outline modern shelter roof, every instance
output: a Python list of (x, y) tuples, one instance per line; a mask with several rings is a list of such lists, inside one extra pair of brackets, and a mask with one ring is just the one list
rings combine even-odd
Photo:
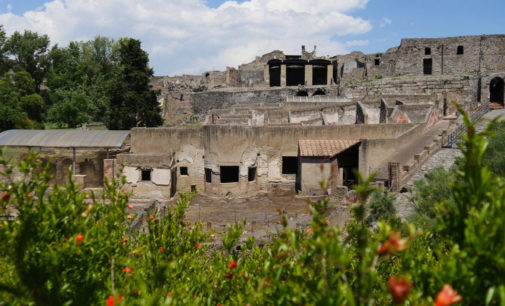
[(360, 140), (349, 140), (299, 140), (300, 156), (305, 157), (332, 157), (338, 154), (359, 143), (360, 143)]
[(0, 147), (6, 146), (23, 147), (37, 147), (60, 148), (118, 148), (122, 146), (130, 132), (129, 130), (117, 130), (113, 131), (107, 130), (8, 130), (0, 133)]

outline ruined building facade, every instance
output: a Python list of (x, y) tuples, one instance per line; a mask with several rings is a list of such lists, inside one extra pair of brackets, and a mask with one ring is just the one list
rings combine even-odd
[(494, 107), (502, 107), (504, 103), (505, 54), (505, 35), (484, 35), (431, 39), (404, 39), (399, 46), (382, 53), (366, 54), (358, 52), (330, 57), (317, 57), (315, 50), (309, 53), (303, 47), (301, 55), (286, 55), (278, 50), (256, 58), (253, 62), (223, 71), (207, 72), (199, 76), (157, 77), (153, 79), (154, 86), (162, 91), (159, 97), (168, 126), (161, 128), (136, 128), (131, 131), (131, 148), (129, 153), (118, 155), (116, 163), (125, 164), (124, 173), (130, 186), (136, 194), (157, 192), (168, 198), (178, 191), (194, 189), (214, 196), (245, 196), (273, 192), (297, 192), (303, 195), (314, 195), (320, 193), (319, 180), (331, 178), (333, 190), (353, 184), (356, 179), (352, 170), (357, 169), (364, 175), (377, 172), (377, 180), (388, 186), (401, 187), (401, 179), (409, 176), (432, 154), (441, 148), (441, 135), (449, 134), (458, 124), (455, 115), (455, 102), (471, 113), (487, 109), (490, 101)]

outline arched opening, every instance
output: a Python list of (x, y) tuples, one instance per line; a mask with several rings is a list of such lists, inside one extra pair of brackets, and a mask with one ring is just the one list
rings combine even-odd
[(305, 90), (299, 90), (298, 92), (297, 90), (296, 96), (308, 96), (308, 92)]
[(270, 87), (276, 87), (281, 86), (281, 63), (283, 63), (279, 60), (271, 60), (268, 62), (269, 68), (269, 73)]
[(491, 80), (490, 85), (490, 102), (493, 103), (497, 103), (503, 106), (504, 104), (504, 81), (501, 77), (496, 77)]
[(313, 93), (312, 97), (313, 96), (322, 95), (326, 95), (326, 93), (323, 89), (319, 88)]
[(330, 61), (324, 60), (313, 60), (309, 62), (312, 66), (313, 68), (313, 76), (312, 81), (313, 85), (327, 85), (328, 81), (328, 65), (331, 65)]
[(355, 124), (364, 124), (365, 122), (365, 118), (363, 110), (359, 104), (357, 104), (356, 107), (356, 119)]
[(284, 62), (286, 65), (286, 85), (288, 86), (292, 86), (305, 85), (305, 67), (306, 61), (304, 60), (287, 60)]

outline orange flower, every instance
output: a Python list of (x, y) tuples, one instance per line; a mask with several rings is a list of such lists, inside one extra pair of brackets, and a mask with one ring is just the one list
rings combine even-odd
[(84, 218), (86, 218), (88, 215), (87, 211), (85, 211), (80, 215)]
[(78, 234), (76, 238), (77, 243), (80, 243), (78, 244), (82, 243), (83, 239), (83, 235), (82, 234)]
[(133, 272), (131, 268), (127, 267), (123, 268), (122, 271), (124, 273), (128, 273), (133, 274)]
[(128, 210), (129, 209), (133, 209), (133, 207), (130, 203), (129, 205), (127, 205)]
[(379, 250), (379, 255), (390, 254), (403, 251), (407, 249), (408, 238), (401, 238), (401, 233), (393, 231), (391, 231), (389, 238), (387, 241), (385, 241)]
[(211, 238), (213, 239), (217, 236), (215, 234), (211, 234), (210, 237)]
[(93, 205), (91, 204), (89, 204), (88, 207), (88, 211), (91, 211), (93, 209)]
[(436, 306), (448, 306), (459, 302), (463, 299), (462, 298), (458, 293), (457, 291), (453, 289), (451, 285), (447, 284), (445, 284), (442, 289), (438, 294), (436, 298), (435, 305)]
[(129, 214), (127, 217), (128, 220), (131, 220), (132, 218), (131, 214), (130, 216)]
[(315, 231), (311, 228), (309, 228), (305, 231), (308, 233), (312, 233)]
[(201, 246), (200, 243), (197, 242), (195, 245), (195, 248), (199, 248)]
[(391, 294), (393, 298), (394, 303), (396, 304), (400, 304), (403, 302), (410, 291), (412, 287), (412, 282), (403, 277), (399, 279), (395, 276), (391, 276), (389, 280), (388, 281), (388, 287)]
[(154, 216), (152, 214), (150, 217), (151, 220), (154, 220)]
[(127, 243), (128, 239), (127, 237), (123, 237), (122, 241), (122, 245), (123, 244)]

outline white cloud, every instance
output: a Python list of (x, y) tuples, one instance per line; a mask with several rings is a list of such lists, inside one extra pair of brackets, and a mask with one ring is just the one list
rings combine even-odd
[(381, 26), (382, 28), (388, 25), (392, 24), (392, 20), (390, 18), (384, 17), (383, 17), (380, 24), (380, 28)]
[(235, 66), (253, 60), (255, 56), (277, 49), (290, 53), (298, 54), (300, 46), (304, 44), (308, 46), (317, 45), (319, 54), (336, 54), (346, 52), (348, 47), (353, 45), (332, 41), (331, 37), (352, 34), (362, 34), (371, 30), (370, 22), (361, 18), (350, 15), (351, 11), (365, 8), (369, 0), (252, 0), (243, 2), (227, 1), (215, 9), (207, 7), (204, 0), (53, 0), (44, 4), (43, 9), (27, 12), (20, 16), (9, 13), (0, 14), (0, 22), (9, 34), (16, 30), (21, 31), (28, 29), (49, 35), (53, 43), (64, 45), (71, 41), (92, 39), (96, 34), (116, 38), (127, 36), (139, 39), (143, 42), (143, 48), (150, 53), (151, 64), (157, 75), (189, 73), (200, 73), (205, 70), (217, 69), (222, 70), (227, 66)]

